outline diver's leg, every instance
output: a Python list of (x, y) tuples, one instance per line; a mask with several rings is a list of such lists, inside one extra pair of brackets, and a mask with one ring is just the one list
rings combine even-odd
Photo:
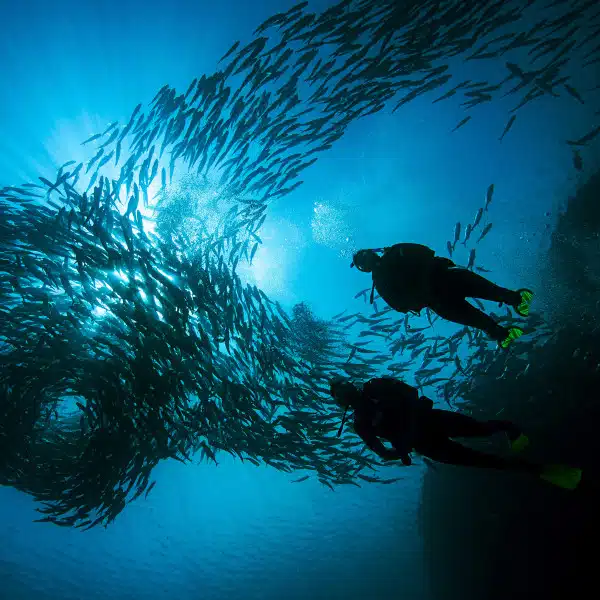
[(539, 475), (543, 473), (543, 467), (517, 457), (506, 458), (478, 451), (441, 436), (430, 437), (420, 440), (415, 445), (415, 451), (433, 460), (441, 463), (490, 469), (519, 471)]
[(504, 420), (494, 420), (482, 421), (461, 413), (438, 409), (432, 409), (427, 415), (428, 424), (432, 429), (449, 438), (458, 437), (487, 437), (500, 432), (506, 432), (510, 438), (517, 438), (521, 433), (520, 429), (510, 421)]
[(447, 285), (450, 289), (453, 289), (462, 296), (482, 299), (510, 305), (511, 306), (518, 306), (521, 301), (521, 296), (519, 292), (510, 290), (497, 285), (480, 275), (467, 269), (461, 268), (453, 268), (446, 271)]
[(455, 323), (479, 329), (485, 332), (493, 339), (499, 342), (503, 341), (507, 336), (510, 331), (506, 328), (501, 326), (492, 318), (471, 304), (463, 298), (444, 298), (442, 297), (431, 302), (429, 307), (441, 317)]

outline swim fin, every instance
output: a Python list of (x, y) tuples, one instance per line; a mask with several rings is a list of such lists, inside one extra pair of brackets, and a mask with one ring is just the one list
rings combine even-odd
[(532, 291), (525, 288), (523, 288), (516, 291), (520, 294), (521, 299), (520, 303), (516, 306), (515, 305), (515, 310), (520, 316), (525, 317), (529, 315), (530, 305), (532, 301), (534, 295)]
[(512, 342), (520, 337), (524, 334), (524, 330), (519, 327), (512, 327), (508, 329), (508, 333), (507, 337), (503, 340), (498, 343), (502, 348), (506, 349)]
[(543, 480), (565, 489), (574, 490), (580, 483), (582, 475), (582, 469), (570, 467), (563, 465), (547, 465), (543, 470), (540, 476)]
[(523, 451), (527, 447), (529, 443), (529, 439), (526, 435), (521, 433), (516, 438), (512, 439), (509, 438), (511, 450), (516, 453)]

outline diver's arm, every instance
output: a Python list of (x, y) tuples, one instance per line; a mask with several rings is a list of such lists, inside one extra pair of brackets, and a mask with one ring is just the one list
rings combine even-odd
[(409, 466), (413, 463), (410, 456), (410, 452), (412, 451), (412, 443), (409, 441), (412, 436), (410, 434), (406, 434), (404, 437), (400, 436), (393, 440), (392, 444), (398, 460), (399, 458), (405, 466)]
[(417, 389), (403, 382), (391, 377), (378, 377), (370, 380), (363, 386), (363, 392), (367, 397), (376, 398), (391, 407), (398, 407), (402, 413), (398, 422), (405, 425), (400, 427), (394, 440), (392, 440), (395, 452), (392, 459), (401, 459), (404, 465), (411, 465), (410, 453), (413, 449), (413, 443), (418, 427), (417, 412), (433, 407), (433, 402), (425, 397), (420, 398)]
[(419, 401), (417, 405), (419, 409), (423, 409), (428, 410), (432, 409), (434, 405), (434, 401), (429, 398), (425, 396), (420, 396), (417, 401)]
[(402, 454), (393, 449), (388, 449), (374, 433), (366, 428), (357, 428), (355, 424), (355, 431), (361, 438), (367, 447), (375, 453), (381, 458), (385, 460), (394, 460), (403, 459)]

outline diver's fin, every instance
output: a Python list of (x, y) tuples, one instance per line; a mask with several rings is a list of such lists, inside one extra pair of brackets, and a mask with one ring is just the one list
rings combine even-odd
[(529, 315), (530, 304), (531, 304), (534, 295), (532, 291), (525, 288), (523, 288), (516, 291), (520, 294), (521, 299), (520, 303), (516, 306), (515, 305), (515, 310), (520, 316), (525, 317)]
[(563, 465), (547, 465), (543, 470), (540, 476), (543, 480), (565, 489), (573, 490), (577, 488), (581, 480), (582, 474), (582, 470), (578, 468), (570, 467)]
[(510, 443), (510, 447), (512, 451), (517, 453), (522, 451), (528, 446), (529, 442), (529, 438), (524, 434), (520, 433), (517, 437), (513, 439), (509, 438)]
[(508, 329), (508, 334), (505, 339), (499, 342), (499, 344), (502, 348), (506, 349), (512, 342), (520, 337), (524, 334), (524, 330), (519, 327), (512, 327)]

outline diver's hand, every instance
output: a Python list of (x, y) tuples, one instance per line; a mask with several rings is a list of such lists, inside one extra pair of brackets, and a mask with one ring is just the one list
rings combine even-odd
[(388, 450), (380, 455), (383, 460), (388, 461), (395, 461), (400, 460), (406, 466), (411, 466), (412, 462), (410, 455), (407, 453), (400, 453), (395, 450)]

